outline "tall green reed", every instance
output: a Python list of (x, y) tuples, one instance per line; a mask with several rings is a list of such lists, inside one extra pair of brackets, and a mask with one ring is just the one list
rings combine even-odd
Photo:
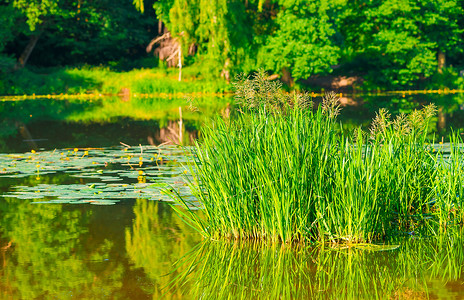
[[(464, 177), (463, 142), (460, 133), (453, 132), (450, 136), (450, 142), (447, 149), (443, 149), (438, 152), (438, 159), (439, 163), (437, 169), (434, 186), (435, 194), (433, 209), (434, 213), (438, 216), (438, 220), (441, 230), (445, 230), (448, 226), (459, 225), (463, 226), (464, 214), (463, 206), (464, 186)], [(441, 148), (445, 148), (443, 145)]]
[[(401, 114), (393, 120), (385, 110), (380, 110), (374, 121), (369, 135), (359, 129), (350, 134), (343, 133), (343, 125), (336, 122), (340, 109), (336, 95), (332, 92), (326, 95), (321, 105), (313, 110), (309, 95), (285, 94), (278, 83), (267, 81), (263, 72), (251, 78), (241, 78), (236, 85), (236, 96), (242, 110), (231, 120), (217, 118), (214, 124), (203, 131), (204, 139), (194, 147), (194, 166), (191, 191), (204, 209), (205, 219), (198, 218), (192, 211), (180, 211), (206, 236), (211, 238), (260, 239), (289, 243), (315, 240), (352, 243), (369, 242), (399, 233), (412, 232), (424, 225), (432, 226), (430, 218), (442, 225), (453, 215), (453, 220), (462, 220), (462, 210), (457, 197), (462, 189), (462, 154), (456, 145), (448, 161), (444, 162), (442, 151), (436, 151), (427, 143), (428, 125), (436, 112), (433, 104), (407, 115)], [(178, 198), (187, 209), (191, 205)]]

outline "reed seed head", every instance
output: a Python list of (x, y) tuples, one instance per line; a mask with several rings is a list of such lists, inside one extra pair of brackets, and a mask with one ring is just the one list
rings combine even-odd
[(377, 138), (382, 137), (382, 140), (387, 129), (390, 125), (390, 115), (386, 109), (382, 108), (376, 114), (376, 116), (372, 122), (370, 130), (370, 137), (372, 140), (376, 140)]
[(334, 118), (339, 115), (339, 114), (341, 110), (340, 103), (338, 95), (335, 92), (331, 91), (324, 95), (322, 103), (322, 109), (325, 114), (329, 116), (329, 118)]

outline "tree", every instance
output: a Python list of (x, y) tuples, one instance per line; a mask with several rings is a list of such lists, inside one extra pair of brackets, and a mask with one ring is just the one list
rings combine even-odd
[[(179, 0), (172, 0), (168, 1), (159, 1), (155, 3), (156, 13), (170, 31), (173, 37), (181, 41), (182, 49), (197, 49), (197, 60), (214, 76), (220, 76), (229, 79), (230, 73), (245, 68), (251, 69), (254, 63), (257, 50), (254, 39), (256, 35), (256, 30), (263, 30), (255, 25), (261, 20), (259, 16), (266, 12), (257, 12), (261, 1), (217, 0), (197, 0), (193, 1)], [(183, 51), (185, 55), (193, 51)]]
[[(28, 60), (33, 50), (39, 54), (30, 58), (33, 64), (44, 66), (69, 65), (84, 62), (94, 64), (111, 61), (144, 53), (144, 47), (149, 40), (154, 30), (154, 11), (149, 9), (144, 14), (140, 14), (132, 4), (122, 0), (81, 1), (73, 0), (36, 0), (32, 1), (20, 0), (10, 0), (8, 7), (13, 9), (18, 16), (13, 22), (13, 27), (21, 29), (14, 32), (14, 40), (8, 43), (6, 50), (19, 56), (17, 68), (23, 67)], [(17, 53), (17, 49), (25, 49), (21, 53)], [(22, 24), (28, 25), (21, 28)]]
[(455, 57), (462, 53), (464, 47), (463, 38), (464, 28), (458, 23), (463, 20), (464, 14), (463, 5), (462, 1), (456, 0), (436, 0), (432, 1), (417, 1), (421, 13), (415, 16), (420, 28), (424, 35), (425, 40), (432, 44), (432, 50), (437, 53), (438, 72), (442, 72), (442, 68), (446, 66), (446, 56)]
[(462, 51), (462, 28), (459, 28), (457, 20), (462, 17), (462, 9), (457, 0), (422, 1), (416, 0), (397, 0), (379, 1), (358, 0), (348, 1), (347, 7), (340, 19), (339, 30), (345, 39), (345, 54), (349, 53), (349, 57), (345, 57), (345, 62), (351, 60), (364, 61), (368, 79), (377, 84), (385, 86), (405, 86), (412, 85), (419, 80), (430, 76), (438, 69), (438, 58), (444, 53), (453, 54)]
[(339, 58), (340, 47), (337, 39), (337, 35), (335, 23), (341, 1), (318, 0), (309, 2), (300, 0), (281, 0), (277, 2), (281, 6), (275, 22), (278, 28), (270, 37), (267, 41), (261, 54), (262, 63), (268, 68), (278, 72), (282, 71), (287, 74), (288, 80), (291, 84), (292, 77), (296, 79), (303, 79), (315, 74), (328, 73), (332, 71), (331, 66), (337, 64)]
[(29, 41), (24, 50), (19, 57), (15, 67), (17, 69), (24, 67), (38, 40), (42, 32), (42, 27), (38, 28), (37, 27), (44, 24), (44, 20), (47, 16), (55, 14), (58, 12), (58, 0), (12, 0), (6, 2), (10, 2), (12, 7), (18, 10), (26, 18), (26, 22), (30, 30)]
[(0, 53), (4, 50), (7, 43), (11, 41), (14, 37), (14, 21), (18, 16), (14, 8), (10, 5), (0, 5), (0, 36), (2, 37), (0, 40)]
[(337, 36), (335, 22), (340, 9), (345, 0), (330, 1), (326, 0), (319, 0), (310, 2), (298, 0), (261, 1), (237, 1), (215, 0), (211, 1), (201, 0), (189, 1), (181, 0), (157, 1), (155, 5), (157, 14), (169, 29), (172, 35), (182, 40), (182, 46), (185, 50), (193, 44), (198, 46), (197, 59), (215, 74), (220, 74), (226, 78), (230, 78), (230, 72), (250, 71), (264, 66), (275, 71), (290, 74), (297, 79), (304, 78), (314, 74), (331, 72), (331, 66), (338, 62), (339, 54), (339, 37)]

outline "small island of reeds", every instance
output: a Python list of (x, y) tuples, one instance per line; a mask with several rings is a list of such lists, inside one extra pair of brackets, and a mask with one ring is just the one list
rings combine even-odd
[[(266, 80), (266, 75), (261, 72), (251, 77), (242, 77), (236, 83), (236, 97), (239, 109), (231, 119), (218, 118), (203, 133), (203, 139), (193, 148), (194, 160), (190, 185), (197, 202), (191, 203), (179, 196), (174, 197), (185, 209), (176, 208), (178, 213), (205, 236), (214, 239), (233, 239), (258, 240), (288, 243), (316, 241), (338, 243), (369, 243), (388, 240), (392, 236), (415, 234), (433, 235), (452, 226), (462, 226), (464, 211), (462, 207), (463, 183), (464, 179), (462, 141), (458, 133), (451, 134), (449, 145), (434, 145), (433, 138), (428, 138), (430, 121), (435, 117), (436, 108), (430, 105), (409, 114), (401, 114), (392, 119), (386, 110), (380, 109), (368, 132), (360, 128), (348, 133), (337, 119), (340, 109), (336, 94), (329, 92), (318, 106), (314, 105), (309, 95), (284, 93), (278, 82)], [(202, 209), (201, 216), (191, 209), (192, 205)]]

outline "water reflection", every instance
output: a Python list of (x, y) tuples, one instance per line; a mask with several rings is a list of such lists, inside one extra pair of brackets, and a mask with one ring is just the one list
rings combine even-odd
[[(231, 110), (232, 96), (222, 97), (201, 97), (190, 101), (184, 98), (133, 98), (129, 101), (123, 101), (118, 97), (58, 100), (54, 99), (35, 99), (12, 101), (3, 101), (0, 106), (0, 152), (22, 152), (37, 148), (49, 149), (71, 147), (104, 147), (118, 145), (120, 141), (134, 145), (143, 144), (178, 143), (180, 138), (182, 143), (187, 144), (198, 137), (198, 132), (204, 122), (218, 113), (228, 117)], [(366, 94), (342, 95), (341, 101), (344, 106), (340, 117), (346, 129), (362, 126), (366, 130), (379, 108), (386, 108), (394, 115), (400, 113), (407, 113), (426, 104), (433, 103), (439, 107), (439, 113), (434, 122), (438, 140), (447, 136), (450, 128), (458, 129), (463, 127), (464, 115), (464, 96), (460, 94), (405, 94), (386, 94), (382, 95)], [(316, 102), (321, 100), (315, 97)]]
[(94, 278), (93, 274), (79, 261), (73, 258), (83, 250), (80, 240), (87, 231), (85, 226), (89, 216), (76, 210), (72, 211), (64, 211), (61, 206), (53, 206), (31, 205), (29, 201), (20, 200), (12, 198), (5, 198), (0, 204), (0, 234), (4, 242), (11, 246), (3, 250), (8, 254), (4, 254), (1, 271), (0, 290), (4, 291), (9, 297), (14, 298), (32, 299), (49, 295), (54, 295), (60, 298), (69, 298), (70, 291), (77, 291), (86, 288), (91, 288)]
[(143, 278), (143, 274), (132, 272), (129, 268), (124, 249), (124, 228), (130, 224), (132, 217), (131, 205), (120, 205), (116, 207), (101, 207), (90, 206), (35, 204), (28, 200), (4, 197), (0, 202), (0, 299), (82, 299), (129, 298), (133, 296), (139, 300), (147, 296), (137, 283), (139, 276)]
[(364, 249), (337, 249), (325, 247), (292, 247), (277, 245), (246, 244), (219, 242), (205, 242), (181, 260), (185, 269), (185, 276), (180, 276), (173, 286), (188, 286), (188, 297), (195, 299), (225, 298), (230, 299), (368, 299), (438, 298), (449, 299), (464, 294), (464, 281), (463, 274), (464, 260), (462, 231), (455, 231), (430, 240), (412, 240), (403, 241), (399, 249), (391, 251), (372, 251)]
[(437, 141), (447, 141), (451, 128), (455, 129), (460, 129), (464, 128), (464, 94), (424, 94), (418, 95), (405, 93), (403, 94), (369, 95), (353, 95), (344, 97), (346, 100), (339, 118), (347, 130), (360, 126), (365, 129), (369, 128), (370, 122), (374, 117), (379, 108), (386, 108), (393, 116), (402, 113), (409, 113), (426, 105), (432, 103), (438, 107), (438, 111), (437, 115), (432, 121), (431, 127)]
[(186, 292), (183, 282), (179, 282), (170, 288), (169, 287), (176, 278), (179, 278), (179, 271), (172, 268), (178, 260), (190, 251), (202, 239), (198, 234), (194, 234), (190, 228), (174, 214), (172, 209), (168, 205), (161, 202), (150, 201), (143, 199), (137, 199), (134, 209), (135, 218), (131, 229), (126, 229), (126, 252), (136, 268), (143, 268), (151, 283), (143, 285), (145, 292), (152, 295), (153, 299), (169, 298), (176, 299), (181, 299)]
[(420, 239), (413, 236), (406, 240), (392, 241), (401, 246), (395, 250), (377, 247), (375, 251), (366, 246), (346, 249), (342, 248), (295, 246), (205, 241), (181, 220), (166, 203), (141, 199), (127, 201), (111, 206), (33, 204), (28, 200), (5, 197), (0, 204), (0, 298), (26, 299), (41, 298), (67, 299), (71, 298), (178, 299), (314, 299), (433, 298), (448, 299), (457, 298), (464, 293), (464, 241), (462, 229), (450, 229), (434, 238)]
[(199, 98), (194, 101), (195, 107), (184, 98), (162, 98), (158, 99), (142, 98), (135, 98), (127, 102), (122, 101), (117, 97), (108, 97), (95, 99), (69, 99), (65, 100), (47, 99), (35, 99), (12, 101), (2, 101), (0, 107), (0, 152), (23, 152), (39, 148), (50, 149), (72, 147), (104, 147), (118, 145), (121, 141), (130, 145), (172, 143), (190, 144), (198, 135), (198, 130), (206, 118), (211, 116), (218, 112), (227, 110), (231, 99), (223, 97), (205, 98)]

